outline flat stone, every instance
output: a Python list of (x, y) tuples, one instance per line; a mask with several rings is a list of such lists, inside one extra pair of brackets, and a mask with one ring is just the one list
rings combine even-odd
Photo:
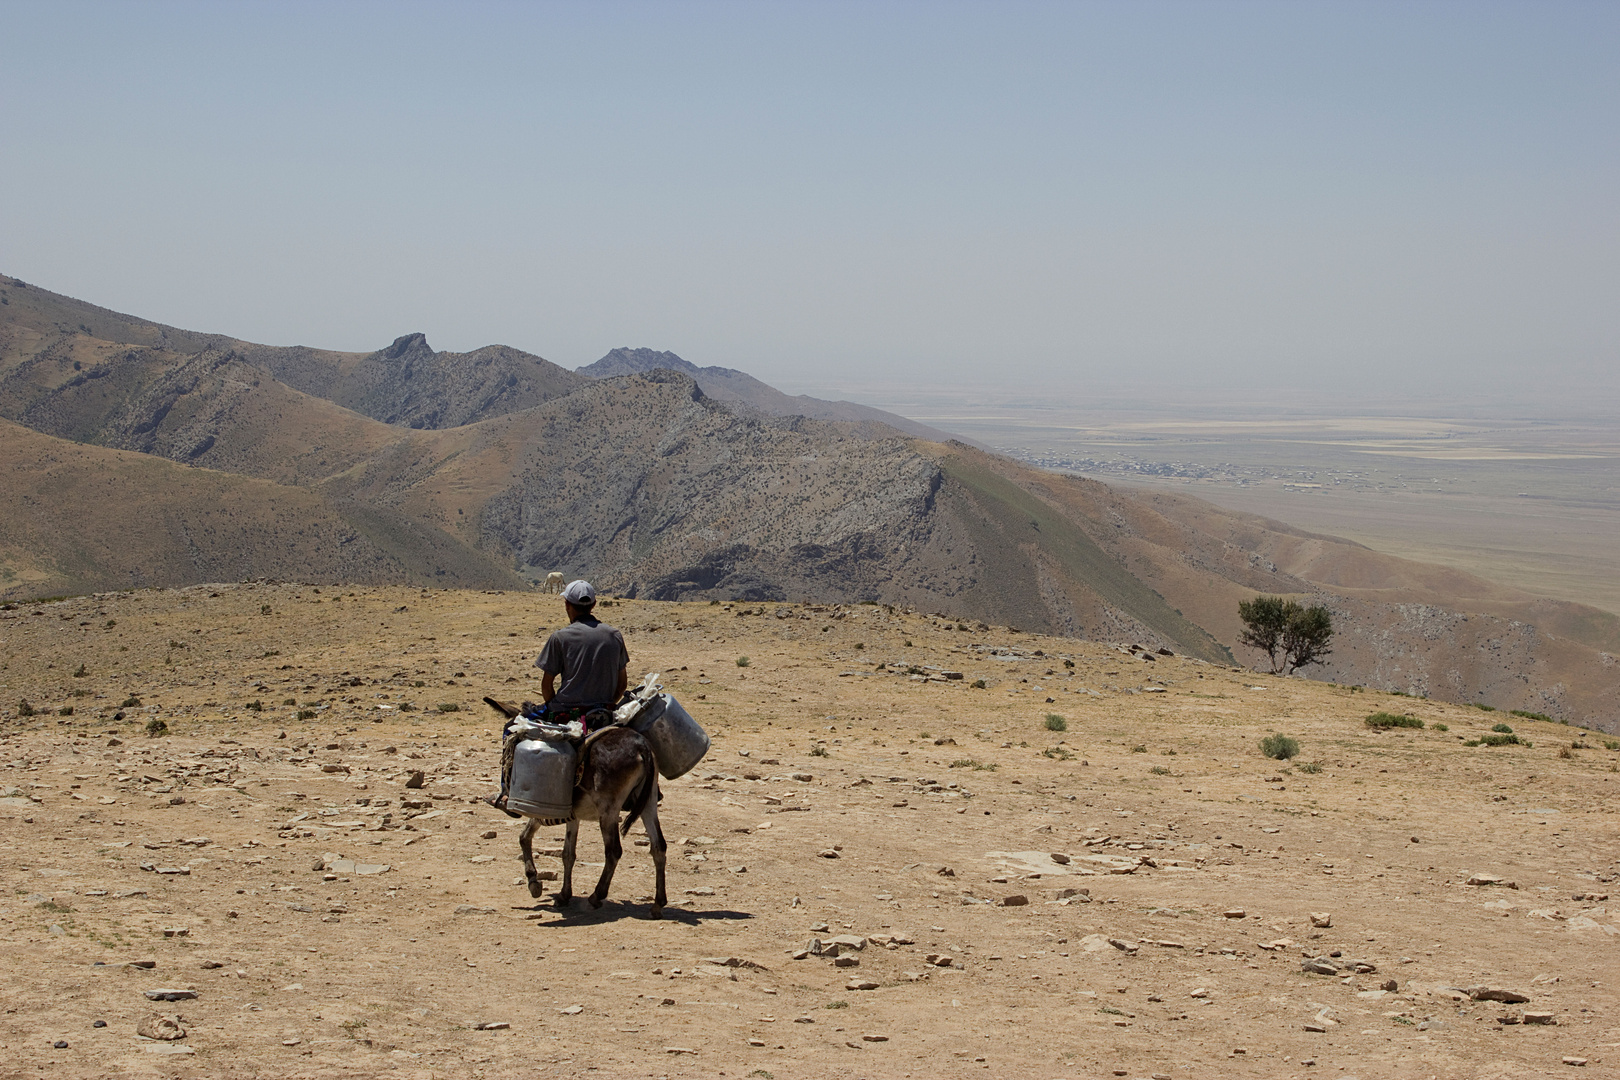
[(1247, 914), (1245, 909), (1237, 908), (1226, 910), (1222, 912), (1223, 917), (1229, 919), (1241, 919), (1246, 918)]
[(1583, 1067), (1587, 1065), (1587, 1059), (1583, 1057), (1565, 1056), (1561, 1060), (1561, 1064), (1578, 1067)]
[(1027, 906), (1029, 902), (1028, 897), (1022, 894), (1015, 894), (1005, 897), (1002, 901), (1002, 906), (1008, 907)]
[(694, 896), (714, 896), (715, 892), (714, 888), (706, 886), (702, 886), (685, 890), (685, 895)]
[(574, 1004), (558, 1010), (561, 1015), (577, 1015), (583, 1013), (583, 1007), (577, 1004)]
[(1524, 1003), (1530, 1000), (1528, 995), (1510, 989), (1482, 986), (1468, 987), (1466, 991), (1470, 998), (1477, 1001), (1493, 1001), (1510, 1004)]
[(460, 905), (455, 910), (455, 915), (492, 915), (496, 913), (496, 908), (482, 907), (470, 905)]
[(1301, 968), (1303, 972), (1320, 974), (1332, 976), (1337, 975), (1340, 969), (1333, 961), (1327, 958), (1318, 957), (1302, 961)]
[(878, 983), (868, 980), (852, 980), (845, 984), (845, 990), (860, 991), (868, 991), (878, 989)]
[(144, 995), (148, 1000), (157, 1001), (182, 1001), (195, 1000), (199, 997), (197, 991), (186, 989), (153, 989), (144, 991)]
[(1059, 865), (1069, 865), (1071, 862), (1071, 857), (1065, 853), (1055, 853), (1050, 853), (1051, 859)]
[(510, 1028), (510, 1023), (502, 1021), (493, 1021), (477, 1025), (476, 1030), (492, 1031), (495, 1030), (505, 1030)]
[(1523, 1017), (1523, 1023), (1529, 1025), (1557, 1025), (1556, 1014), (1549, 1012), (1524, 1012)]
[(483, 864), (495, 861), (495, 856), (491, 855), (479, 855), (471, 858), (469, 862), (473, 864)]
[(1466, 880), (1465, 885), (1484, 887), (1491, 886), (1507, 888), (1516, 890), (1520, 887), (1516, 883), (1499, 876), (1475, 873)]
[(145, 1045), (145, 1052), (150, 1053), (176, 1055), (190, 1055), (195, 1053), (194, 1048), (176, 1043), (166, 1042), (153, 1042)]
[(1312, 912), (1308, 915), (1313, 928), (1330, 928), (1332, 925), (1332, 917), (1331, 913), (1325, 912)]
[(1108, 944), (1121, 951), (1125, 952), (1129, 955), (1134, 955), (1138, 950), (1138, 945), (1115, 938), (1109, 938)]
[(859, 966), (860, 962), (859, 958), (847, 955), (839, 955), (834, 960), (835, 966), (842, 968)]

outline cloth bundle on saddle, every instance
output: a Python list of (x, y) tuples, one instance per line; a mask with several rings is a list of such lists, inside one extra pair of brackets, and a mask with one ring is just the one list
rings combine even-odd
[(706, 733), (659, 683), (659, 673), (648, 673), (639, 687), (627, 693), (616, 707), (554, 710), (541, 707), (531, 716), (529, 707), (508, 722), (503, 740), (502, 777), (506, 813), (539, 818), (546, 824), (562, 824), (571, 816), (573, 792), (590, 743), (612, 727), (627, 726), (644, 736), (652, 750), (661, 776), (669, 780), (685, 774), (704, 757), (711, 743)]

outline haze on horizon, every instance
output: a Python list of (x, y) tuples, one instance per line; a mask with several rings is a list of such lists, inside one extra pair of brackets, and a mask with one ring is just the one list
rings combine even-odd
[(1620, 8), (1601, 4), (1099, 3), (889, 4), (0, 4), (0, 272), (144, 318), (266, 342), (368, 351), (418, 329), (440, 350), (506, 343), (576, 368), (623, 344), (673, 350), (697, 364), (737, 367), (791, 392), (906, 385), (1068, 395), (1102, 388), (1173, 395), (1246, 386), (1310, 397), (1604, 408), (1620, 389)]

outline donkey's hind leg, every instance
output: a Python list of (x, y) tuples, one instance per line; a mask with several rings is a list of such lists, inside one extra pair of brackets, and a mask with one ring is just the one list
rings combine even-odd
[(538, 899), (542, 896), (543, 886), (540, 880), (533, 860), (532, 839), (539, 825), (538, 819), (528, 817), (519, 837), (519, 842), (527, 884), (531, 897)]
[(654, 902), (650, 912), (654, 918), (659, 917), (667, 902), (665, 871), (667, 846), (657, 815), (657, 800), (656, 791), (641, 815), (643, 825), (649, 838), (649, 847), (655, 866), (656, 884)]
[(604, 869), (595, 888), (587, 899), (593, 908), (601, 907), (609, 890), (617, 865), (622, 856), (622, 846), (619, 834), (619, 812), (616, 803), (611, 810), (604, 810), (599, 820), (604, 846)]
[(562, 855), (563, 867), (562, 885), (555, 898), (555, 903), (560, 907), (568, 905), (572, 899), (572, 872), (574, 867), (578, 832), (578, 816), (570, 818), (567, 823)]

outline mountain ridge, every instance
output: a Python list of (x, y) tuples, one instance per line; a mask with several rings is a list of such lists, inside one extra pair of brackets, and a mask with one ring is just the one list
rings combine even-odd
[[(1323, 678), (1534, 711), (1616, 727), (1620, 684), (1612, 658), (1617, 619), (1605, 612), (1536, 597), (1178, 495), (1136, 493), (1019, 464), (956, 440), (923, 440), (876, 421), (780, 416), (708, 393), (693, 375), (665, 364), (601, 379), (570, 372), (523, 409), (481, 393), (510, 375), (506, 360), (543, 372), (526, 353), (480, 369), (407, 334), (372, 354), (273, 351), (213, 335), (190, 338), (104, 317), (106, 332), (155, 343), (98, 339), (55, 308), (0, 279), (0, 415), (18, 464), (0, 476), (0, 496), (28, 509), (0, 533), (0, 598), (261, 576), (519, 588), (557, 570), (623, 595), (672, 600), (729, 600), (762, 605), (801, 599), (895, 604), (961, 620), (1162, 648), (1225, 664), (1237, 653), (1236, 601), (1264, 591), (1326, 602), (1341, 630)], [(274, 377), (273, 366), (310, 388), (440, 421), (461, 408), (454, 427), (387, 422)], [(118, 478), (112, 488), (87, 483), (96, 474)]]

